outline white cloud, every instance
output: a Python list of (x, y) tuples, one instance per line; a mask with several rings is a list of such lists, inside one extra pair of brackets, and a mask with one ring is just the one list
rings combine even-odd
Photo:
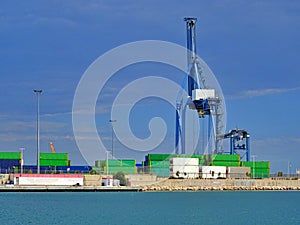
[(8, 115), (2, 114), (0, 114), (0, 119), (4, 119), (8, 118)]
[(300, 87), (296, 87), (294, 88), (269, 88), (265, 89), (249, 90), (243, 91), (234, 95), (226, 96), (227, 99), (241, 99), (257, 97), (269, 95), (279, 94), (294, 91), (300, 90)]
[(41, 115), (41, 117), (52, 117), (61, 116), (68, 115), (72, 115), (72, 112), (59, 112), (57, 113), (50, 113)]
[(27, 141), (36, 140), (36, 136), (32, 135), (25, 135), (13, 133), (4, 133), (0, 134), (0, 141), (3, 142), (10, 142), (23, 141)]
[(300, 144), (300, 136), (298, 137), (270, 137), (262, 139), (252, 139), (252, 144), (254, 144), (258, 146), (272, 146), (277, 145), (275, 146), (282, 145), (288, 146), (288, 144)]

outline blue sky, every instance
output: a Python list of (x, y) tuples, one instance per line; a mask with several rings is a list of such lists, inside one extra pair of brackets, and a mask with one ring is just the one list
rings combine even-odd
[[(189, 16), (197, 17), (197, 42), (198, 54), (211, 68), (219, 81), (226, 99), (227, 111), (227, 130), (237, 127), (247, 129), (251, 135), (251, 149), (257, 160), (271, 160), (271, 171), (286, 171), (290, 160), (293, 170), (300, 167), (299, 147), (300, 141), (299, 123), (300, 73), (299, 65), (300, 35), (300, 3), (296, 1), (196, 1), (188, 3), (181, 1), (97, 1), (29, 1), (10, 1), (1, 4), (0, 13), (0, 151), (16, 150), (25, 145), (25, 163), (30, 164), (35, 163), (36, 141), (36, 98), (32, 89), (43, 89), (41, 100), (41, 150), (45, 152), (49, 151), (48, 142), (52, 140), (58, 152), (68, 152), (73, 163), (78, 165), (85, 163), (77, 147), (73, 136), (71, 115), (73, 99), (77, 84), (88, 67), (96, 58), (113, 48), (129, 42), (143, 40), (161, 40), (173, 42), (183, 46), (186, 42), (184, 17)], [(173, 111), (169, 108), (159, 113), (159, 101), (153, 99), (151, 102), (141, 103), (135, 110), (136, 119), (141, 121), (133, 128), (142, 137), (147, 136), (147, 122), (151, 115), (161, 114), (166, 118)], [(102, 105), (98, 105), (96, 118), (99, 131), (108, 148), (110, 144), (109, 99)], [(111, 79), (101, 96), (115, 96), (118, 89), (131, 80), (138, 78), (140, 73), (135, 74), (130, 69)], [(160, 148), (165, 148), (173, 144), (173, 133), (169, 132), (167, 141)], [(150, 114), (141, 115), (145, 110), (144, 106), (152, 109)], [(116, 151), (121, 151), (123, 147), (121, 143), (116, 142)], [(138, 72), (144, 70), (137, 67)]]

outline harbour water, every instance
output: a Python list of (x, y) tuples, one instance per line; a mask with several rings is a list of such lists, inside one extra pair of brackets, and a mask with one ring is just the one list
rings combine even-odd
[(201, 224), (205, 225), (212, 224), (249, 225), (258, 224), (282, 224), (289, 225), (300, 224), (299, 204), (300, 200), (300, 192), (296, 191), (270, 192), (251, 191), (217, 192), (145, 192), (105, 193), (101, 192), (89, 193), (74, 193), (70, 192), (54, 193), (0, 193), (0, 206), (1, 224), (97, 224)]

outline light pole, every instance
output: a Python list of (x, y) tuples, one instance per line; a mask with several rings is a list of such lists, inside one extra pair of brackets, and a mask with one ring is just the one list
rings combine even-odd
[(23, 147), (20, 148), (21, 154), (21, 167), (20, 174), (22, 175), (23, 174), (23, 170), (24, 160), (22, 159), (24, 159), (23, 155), (25, 148)]
[(42, 90), (34, 90), (34, 94), (35, 92), (37, 96), (37, 173), (40, 174), (40, 138), (39, 121), (39, 97), (42, 92)]
[(112, 134), (111, 138), (112, 142), (111, 141), (111, 145), (112, 153), (111, 151), (112, 157), (113, 160), (114, 156), (114, 136), (113, 123), (117, 122), (117, 120), (113, 119), (109, 120), (109, 121), (111, 124), (111, 129), (112, 133), (111, 136)]
[(106, 151), (106, 176), (108, 179), (108, 153), (110, 152)]
[(252, 156), (253, 168), (253, 178), (255, 178), (255, 161), (256, 155), (252, 155), (251, 158)]
[(290, 179), (291, 175), (291, 163), (292, 162), (288, 161), (288, 176)]

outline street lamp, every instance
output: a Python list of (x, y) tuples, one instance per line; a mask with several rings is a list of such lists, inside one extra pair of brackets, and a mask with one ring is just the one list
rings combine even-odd
[(107, 150), (106, 152), (106, 176), (108, 179), (108, 156), (109, 152)]
[(23, 174), (23, 170), (24, 160), (22, 159), (24, 159), (23, 155), (25, 148), (23, 147), (20, 148), (21, 154), (21, 169), (20, 174)]
[(109, 121), (111, 124), (111, 128), (112, 134), (110, 135), (112, 135), (111, 139), (112, 141), (111, 145), (112, 153), (111, 152), (112, 156), (112, 160), (114, 156), (114, 136), (113, 123), (117, 122), (117, 120), (113, 119), (109, 120)]
[(292, 161), (288, 161), (288, 176), (290, 179), (291, 175), (291, 165), (292, 167), (291, 162)]
[(35, 92), (37, 96), (37, 173), (40, 174), (40, 139), (39, 122), (39, 96), (42, 92), (42, 90), (34, 90), (34, 94)]
[(252, 155), (251, 158), (252, 156), (253, 168), (253, 178), (255, 178), (255, 161), (256, 155)]

